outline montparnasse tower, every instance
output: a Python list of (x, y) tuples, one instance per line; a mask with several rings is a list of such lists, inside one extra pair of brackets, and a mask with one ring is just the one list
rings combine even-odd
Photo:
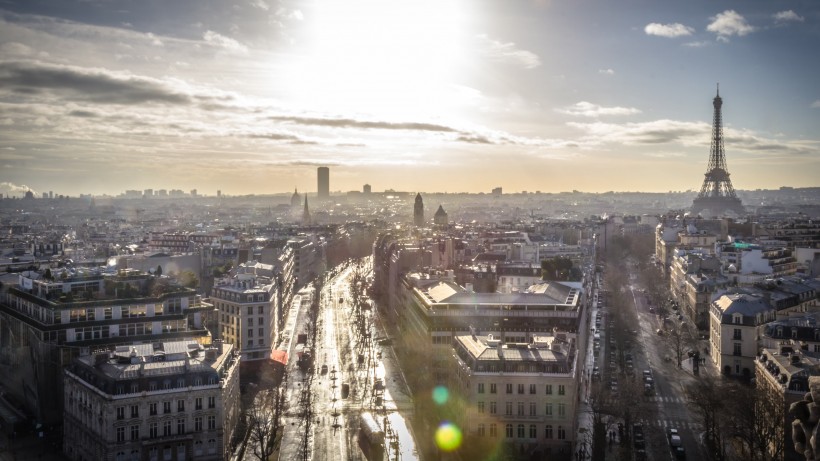
[(692, 214), (701, 214), (705, 217), (722, 216), (728, 213), (733, 213), (739, 216), (744, 214), (745, 210), (732, 185), (725, 158), (723, 129), (722, 122), (722, 99), (719, 94), (719, 86), (717, 94), (713, 101), (714, 112), (709, 163), (701, 189), (691, 208)]

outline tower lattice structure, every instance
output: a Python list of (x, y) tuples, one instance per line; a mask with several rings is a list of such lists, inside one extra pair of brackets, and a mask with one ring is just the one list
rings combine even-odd
[(718, 90), (717, 94), (713, 101), (714, 112), (709, 163), (701, 189), (693, 204), (691, 211), (696, 214), (702, 214), (706, 211), (715, 216), (722, 215), (729, 211), (742, 215), (745, 211), (740, 200), (737, 196), (731, 182), (726, 162), (722, 118), (722, 100)]

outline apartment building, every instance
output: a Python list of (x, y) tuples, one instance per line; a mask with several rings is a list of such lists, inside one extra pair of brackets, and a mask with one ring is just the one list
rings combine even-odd
[(232, 346), (218, 343), (214, 346), (205, 347), (195, 341), (188, 340), (119, 346), (113, 351), (78, 357), (64, 372), (64, 454), (72, 461), (146, 461), (221, 460), (230, 458), (232, 444), (240, 414), (238, 358)]
[(252, 261), (238, 266), (234, 276), (218, 282), (211, 292), (211, 301), (215, 307), (218, 320), (218, 337), (227, 343), (233, 345), (244, 362), (267, 359), (276, 338), (279, 314), (279, 301), (280, 293), (278, 279), (275, 274), (273, 266)]
[(578, 376), (576, 334), (556, 331), (548, 334), (534, 336), (529, 343), (505, 343), (492, 335), (467, 334), (454, 336), (454, 343), (458, 389), (467, 406), (460, 424), (465, 435), (465, 445), (475, 444), (481, 446), (488, 442), (495, 446), (501, 442), (510, 446), (525, 459), (548, 459), (552, 456), (572, 454), (577, 431)]
[(754, 371), (754, 361), (758, 351), (758, 338), (762, 330), (762, 326), (776, 319), (776, 311), (762, 296), (742, 293), (723, 295), (711, 303), (710, 312), (710, 356), (717, 368), (727, 375), (740, 376), (747, 378), (751, 378)]
[(62, 388), (62, 367), (67, 366), (79, 355), (97, 349), (130, 343), (188, 339), (210, 344), (211, 338), (205, 323), (214, 306), (205, 302), (194, 290), (177, 285), (172, 280), (132, 270), (121, 270), (110, 273), (99, 270), (57, 269), (52, 271), (20, 273), (17, 285), (8, 289), (0, 306), (0, 343), (6, 359), (17, 371), (20, 379), (8, 382), (6, 388), (23, 402), (38, 421), (51, 424), (62, 420), (62, 394), (53, 390)]

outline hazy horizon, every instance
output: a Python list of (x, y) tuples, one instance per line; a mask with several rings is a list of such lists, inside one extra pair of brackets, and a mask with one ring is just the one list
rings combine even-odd
[(583, 2), (458, 0), (243, 1), (233, 3), (39, 0), (4, 3), (0, 10), (0, 194), (34, 189), (37, 193), (116, 195), (128, 189), (197, 189), (200, 194), (257, 195), (316, 191), (316, 166), (329, 166), (331, 191), (359, 190), (367, 183), (376, 191), (436, 190), (442, 193), (488, 193), (496, 186), (507, 192), (641, 192), (698, 191), (709, 159), (713, 96), (720, 82), (727, 162), (735, 190), (820, 186), (820, 87), (817, 83), (820, 4), (809, 0), (660, 3), (644, 0), (615, 4), (601, 0)]

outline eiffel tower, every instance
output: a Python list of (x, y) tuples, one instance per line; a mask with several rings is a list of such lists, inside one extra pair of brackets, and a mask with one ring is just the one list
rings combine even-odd
[(725, 157), (721, 109), (722, 103), (718, 88), (717, 94), (713, 101), (714, 111), (710, 155), (708, 167), (702, 187), (697, 197), (694, 201), (691, 210), (693, 214), (709, 215), (708, 217), (725, 215), (728, 211), (738, 215), (743, 215), (745, 211), (740, 199), (736, 195), (730, 180)]

